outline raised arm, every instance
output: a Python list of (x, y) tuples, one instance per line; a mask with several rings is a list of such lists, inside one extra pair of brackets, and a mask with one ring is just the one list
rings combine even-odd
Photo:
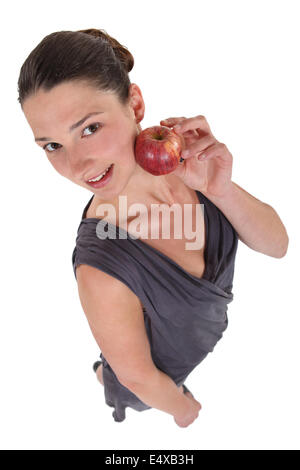
[(96, 268), (83, 264), (78, 266), (76, 272), (80, 301), (95, 339), (104, 356), (116, 375), (120, 383), (134, 393), (142, 402), (151, 407), (156, 408), (170, 414), (175, 417), (182, 416), (189, 412), (194, 405), (190, 399), (184, 396), (171, 378), (156, 367), (152, 360), (150, 346), (145, 327), (143, 312), (139, 298), (123, 283), (117, 279)]

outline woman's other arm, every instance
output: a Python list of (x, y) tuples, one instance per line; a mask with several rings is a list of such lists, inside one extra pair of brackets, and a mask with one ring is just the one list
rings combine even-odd
[(185, 396), (170, 377), (158, 369), (152, 361), (150, 346), (145, 327), (142, 307), (139, 299), (124, 283), (100, 270), (88, 265), (83, 264), (78, 266), (76, 271), (79, 295), (81, 304), (94, 337), (105, 358), (115, 373), (120, 383), (131, 391), (143, 402), (147, 405), (170, 414), (175, 417), (180, 417), (190, 413), (195, 407), (193, 401)]

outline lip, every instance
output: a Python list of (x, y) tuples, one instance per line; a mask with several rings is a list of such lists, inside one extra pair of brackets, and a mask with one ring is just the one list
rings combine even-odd
[[(86, 181), (86, 183), (90, 186), (94, 188), (99, 188), (104, 186), (111, 180), (113, 173), (114, 165), (113, 163), (110, 169), (103, 178), (99, 181), (94, 182), (90, 182)], [(97, 173), (99, 174), (95, 176), (97, 176), (102, 173)]]
[(91, 177), (85, 178), (85, 182), (89, 183), (88, 182), (88, 180), (93, 179), (94, 179), (104, 172), (105, 171), (107, 167), (102, 171), (97, 173), (96, 175)]

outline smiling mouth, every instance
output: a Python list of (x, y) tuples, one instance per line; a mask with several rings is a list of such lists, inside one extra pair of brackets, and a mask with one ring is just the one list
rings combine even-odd
[(114, 164), (111, 164), (104, 172), (97, 177), (94, 178), (86, 181), (86, 184), (94, 188), (94, 189), (98, 189), (104, 187), (112, 178), (114, 166)]
[(112, 163), (105, 171), (94, 178), (92, 178), (88, 180), (86, 180), (87, 183), (91, 183), (100, 181), (106, 174), (110, 169), (112, 167)]

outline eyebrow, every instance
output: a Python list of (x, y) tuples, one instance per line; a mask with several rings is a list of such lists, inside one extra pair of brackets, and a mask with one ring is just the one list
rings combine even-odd
[[(89, 117), (103, 113), (103, 111), (96, 111), (98, 112), (93, 112), (89, 113), (80, 120), (74, 124), (69, 128), (69, 132), (70, 132), (82, 125)], [(36, 140), (34, 141), (51, 141), (52, 139), (48, 137), (39, 137), (34, 139)]]

